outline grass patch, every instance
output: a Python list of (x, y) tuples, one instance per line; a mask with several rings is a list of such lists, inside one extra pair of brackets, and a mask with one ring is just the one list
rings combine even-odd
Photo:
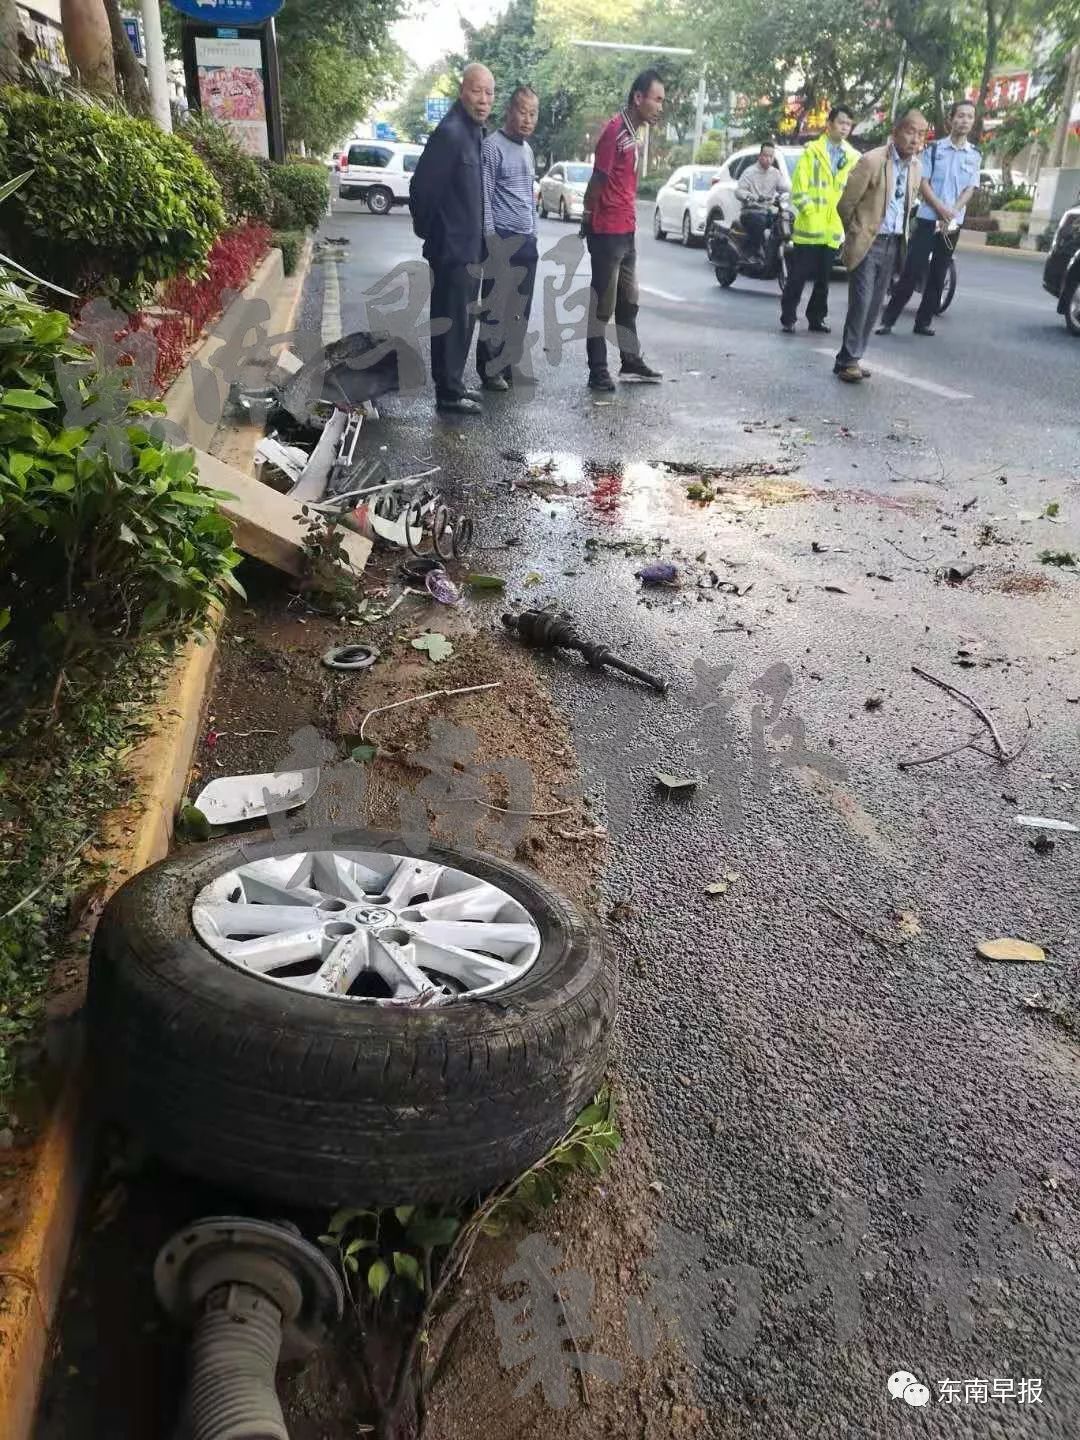
[(78, 925), (81, 910), (105, 878), (105, 867), (92, 856), (103, 816), (130, 797), (131, 781), (124, 767), (128, 754), (146, 731), (148, 708), (168, 657), (162, 646), (148, 643), (126, 654), (115, 670), (84, 695), (71, 699), (54, 726), (46, 728), (41, 713), (27, 713), (15, 727), (0, 734), (0, 1115), (5, 1114), (22, 1055), (31, 1053), (41, 1025), (49, 975), (58, 960), (84, 954), (88, 941)]

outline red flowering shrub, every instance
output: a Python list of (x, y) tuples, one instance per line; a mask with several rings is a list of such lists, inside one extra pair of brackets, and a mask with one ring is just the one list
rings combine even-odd
[(240, 293), (248, 283), (255, 268), (269, 249), (271, 233), (267, 224), (250, 222), (219, 235), (207, 260), (207, 274), (197, 279), (182, 277), (171, 280), (162, 291), (161, 314), (138, 313), (132, 317), (129, 329), (148, 331), (153, 334), (157, 347), (154, 381), (157, 392), (162, 393), (182, 368), (188, 350), (207, 327), (225, 308), (227, 292)]

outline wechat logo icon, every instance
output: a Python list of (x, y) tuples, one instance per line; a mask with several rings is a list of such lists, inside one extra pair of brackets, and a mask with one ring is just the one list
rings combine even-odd
[(930, 1397), (930, 1390), (919, 1381), (914, 1374), (904, 1371), (898, 1371), (890, 1375), (887, 1384), (891, 1399), (901, 1399), (913, 1407), (922, 1407), (928, 1404)]

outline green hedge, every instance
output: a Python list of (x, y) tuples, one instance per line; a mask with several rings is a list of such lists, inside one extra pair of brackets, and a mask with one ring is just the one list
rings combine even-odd
[(227, 218), (231, 225), (247, 219), (269, 220), (271, 208), (271, 193), (268, 178), (256, 160), (242, 149), (227, 129), (208, 116), (193, 112), (185, 122), (179, 133), (212, 173), (220, 186)]
[[(145, 638), (181, 634), (201, 621), (215, 599), (238, 587), (232, 572), (240, 558), (213, 493), (199, 487), (192, 450), (174, 450), (154, 432), (152, 416), (163, 408), (137, 397), (141, 366), (153, 363), (131, 344), (135, 368), (120, 367), (113, 358), (99, 371), (93, 352), (71, 340), (69, 317), (36, 304), (11, 285), (0, 296), (0, 672), (30, 695), (50, 691), (61, 674), (76, 691), (127, 647)], [(116, 323), (87, 309), (79, 323), (85, 330), (112, 329)], [(118, 385), (126, 373), (136, 388)]]
[(274, 230), (300, 230), (317, 226), (325, 215), (329, 204), (329, 177), (325, 165), (316, 167), (300, 162), (281, 165), (271, 164), (267, 171), (272, 198), (270, 222)]
[(293, 275), (296, 270), (300, 254), (305, 238), (305, 232), (301, 230), (289, 230), (287, 231), (273, 231), (271, 239), (271, 244), (282, 251), (284, 273), (287, 277)]
[(1031, 213), (1033, 206), (1033, 198), (1030, 196), (1017, 196), (1006, 203), (1003, 208), (1006, 212)]
[(1001, 248), (1019, 248), (1022, 236), (1018, 233), (1012, 232), (987, 233), (986, 245)]
[(10, 176), (29, 169), (33, 176), (4, 206), (0, 227), (6, 242), (0, 249), (35, 272), (80, 294), (105, 293), (125, 309), (136, 309), (151, 298), (157, 283), (187, 271), (200, 272), (225, 221), (221, 188), (183, 138), (162, 133), (153, 124), (71, 100), (56, 100), (9, 88), (0, 91), (0, 174)]

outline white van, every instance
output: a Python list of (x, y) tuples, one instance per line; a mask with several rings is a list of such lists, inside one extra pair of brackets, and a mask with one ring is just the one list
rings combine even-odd
[(422, 146), (394, 142), (354, 140), (342, 151), (338, 163), (340, 199), (365, 199), (371, 212), (380, 215), (388, 214), (393, 206), (407, 204), (412, 173), (422, 152)]

